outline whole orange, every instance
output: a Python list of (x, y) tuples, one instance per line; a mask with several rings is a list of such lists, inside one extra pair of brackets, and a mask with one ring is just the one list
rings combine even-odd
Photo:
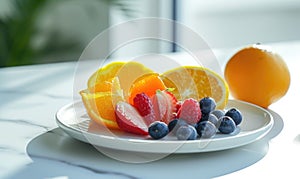
[(240, 50), (230, 58), (226, 65), (225, 70), (225, 78), (229, 86), (230, 92), (233, 97), (237, 99), (253, 103), (262, 107), (267, 108), (267, 107), (281, 98), (286, 94), (289, 88), (290, 82), (290, 74), (287, 66), (283, 59), (275, 52), (270, 49), (270, 47), (258, 44), (257, 44), (244, 48)]

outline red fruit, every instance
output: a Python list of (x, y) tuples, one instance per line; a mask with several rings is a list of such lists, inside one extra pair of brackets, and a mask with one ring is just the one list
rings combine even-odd
[(181, 107), (178, 112), (178, 117), (184, 120), (188, 123), (191, 124), (195, 124), (200, 121), (201, 117), (201, 112), (199, 104), (195, 99), (191, 98), (184, 100)]
[(170, 92), (166, 90), (165, 90), (163, 91), (162, 92), (162, 93), (165, 97), (167, 101), (167, 110), (165, 114), (164, 120), (163, 121), (167, 124), (173, 119), (177, 116), (175, 115), (177, 110), (176, 105), (177, 107), (177, 100), (175, 96)]
[(143, 135), (148, 135), (148, 125), (144, 122), (143, 118), (139, 113), (133, 106), (128, 103), (121, 101), (116, 104), (115, 111), (116, 117), (116, 121), (120, 129), (124, 130), (124, 131), (136, 134)]
[(168, 90), (163, 90), (164, 93), (168, 95), (171, 101), (176, 104), (178, 101), (176, 97), (175, 97), (173, 93)]
[(164, 121), (165, 115), (167, 111), (168, 103), (167, 98), (160, 92), (162, 91), (157, 91), (156, 94), (151, 97), (151, 100), (152, 102), (155, 115), (157, 121)]
[(151, 100), (153, 104), (153, 107), (156, 118), (157, 121), (161, 121), (166, 123), (167, 124), (175, 117), (174, 113), (176, 113), (176, 108), (177, 100), (174, 96), (174, 95), (167, 91), (162, 91), (158, 90), (154, 96), (152, 96)]
[(139, 93), (141, 94), (137, 94), (133, 100), (133, 104), (136, 109), (137, 109), (140, 114), (144, 119), (144, 120), (148, 126), (156, 120), (154, 112), (153, 105), (149, 97), (149, 96), (144, 93)]
[(181, 108), (183, 102), (182, 101), (178, 101), (176, 104), (176, 113), (178, 113), (180, 108)]

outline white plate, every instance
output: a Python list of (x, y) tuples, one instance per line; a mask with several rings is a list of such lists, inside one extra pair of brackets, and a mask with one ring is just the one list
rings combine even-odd
[(159, 153), (191, 153), (215, 151), (228, 149), (237, 147), (251, 143), (263, 137), (269, 132), (273, 125), (273, 119), (271, 114), (264, 109), (255, 105), (249, 103), (233, 100), (229, 100), (228, 104), (226, 108), (236, 107), (243, 113), (243, 120), (242, 122), (234, 133), (229, 135), (219, 134), (210, 139), (202, 139), (183, 141), (178, 140), (172, 135), (166, 137), (161, 140), (154, 140), (147, 136), (143, 136), (133, 135), (129, 133), (118, 131), (110, 131), (105, 128), (97, 127), (94, 125), (90, 126), (91, 119), (87, 115), (82, 102), (77, 102), (73, 104), (69, 104), (61, 108), (56, 115), (57, 124), (67, 133), (74, 138), (84, 142), (86, 142), (99, 147), (109, 148), (119, 150), (136, 152)]

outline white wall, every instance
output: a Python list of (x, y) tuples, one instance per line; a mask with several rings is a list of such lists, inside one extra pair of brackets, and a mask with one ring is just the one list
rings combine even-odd
[[(127, 1), (131, 8), (134, 9), (134, 17), (127, 17), (115, 7), (112, 8), (110, 12), (111, 16), (110, 23), (111, 26), (117, 25), (128, 22), (128, 21), (143, 18), (155, 17), (162, 18), (171, 18), (171, 0), (130, 0), (132, 1)], [(157, 40), (152, 40), (142, 39), (134, 41), (124, 44), (121, 48), (114, 52), (112, 56), (117, 57), (130, 57), (142, 55), (149, 53), (155, 53), (170, 52), (171, 48), (171, 44), (163, 41)], [(156, 29), (160, 27), (142, 27), (137, 24), (133, 23), (130, 25), (132, 29), (137, 30), (143, 31), (143, 34), (147, 34), (157, 30), (159, 34), (160, 33), (171, 33), (172, 29), (163, 28)], [(112, 44), (118, 40), (115, 34), (111, 34), (111, 39)], [(127, 33), (131, 33), (129, 32), (124, 32), (125, 37)], [(114, 45), (112, 45), (111, 50), (114, 49)], [(140, 36), (143, 38), (147, 36)]]
[(237, 0), (212, 0), (208, 1), (200, 0), (179, 0), (181, 10), (180, 21), (194, 30), (212, 47), (225, 47), (236, 46), (260, 42), (260, 43), (293, 40), (300, 40), (300, 1), (294, 0), (249, 0), (245, 1)]

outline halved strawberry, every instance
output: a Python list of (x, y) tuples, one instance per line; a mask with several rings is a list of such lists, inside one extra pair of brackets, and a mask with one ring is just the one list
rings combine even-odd
[(181, 108), (183, 101), (177, 101), (176, 106), (176, 113), (178, 114), (180, 108)]
[(144, 119), (145, 122), (148, 126), (156, 120), (155, 114), (154, 111), (152, 102), (149, 97), (149, 96), (144, 93), (139, 93), (141, 94), (138, 94), (134, 97), (133, 102), (134, 107), (137, 109), (140, 114)]
[(151, 100), (152, 102), (154, 111), (156, 118), (157, 121), (161, 121), (166, 123), (167, 124), (173, 119), (177, 116), (173, 114), (177, 113), (176, 112), (176, 108), (177, 100), (172, 93), (169, 92), (164, 90), (165, 91), (162, 91), (158, 90), (154, 96), (152, 96)]
[(117, 103), (115, 109), (116, 117), (116, 121), (118, 125), (120, 128), (121, 129), (127, 132), (142, 135), (148, 135), (148, 125), (144, 122), (143, 118), (135, 108), (136, 107), (134, 107), (128, 103), (121, 101)]
[(177, 116), (182, 119), (186, 121), (187, 123), (191, 124), (195, 124), (200, 121), (201, 117), (201, 112), (199, 104), (195, 99), (191, 98), (184, 100), (182, 104), (180, 110), (179, 108)]
[(156, 94), (151, 97), (151, 100), (152, 102), (155, 115), (157, 121), (164, 121), (164, 118), (167, 111), (168, 106), (168, 102), (166, 98), (162, 93), (161, 91), (157, 91)]
[(178, 102), (177, 98), (175, 96), (170, 90), (166, 89), (167, 90), (163, 90), (164, 93), (168, 95), (171, 101), (175, 104)]
[(165, 97), (167, 101), (167, 110), (163, 121), (168, 124), (170, 121), (176, 117), (176, 115), (175, 115), (177, 110), (176, 105), (177, 107), (177, 100), (175, 96), (169, 91), (168, 90), (164, 90), (163, 92), (162, 90), (162, 93)]

